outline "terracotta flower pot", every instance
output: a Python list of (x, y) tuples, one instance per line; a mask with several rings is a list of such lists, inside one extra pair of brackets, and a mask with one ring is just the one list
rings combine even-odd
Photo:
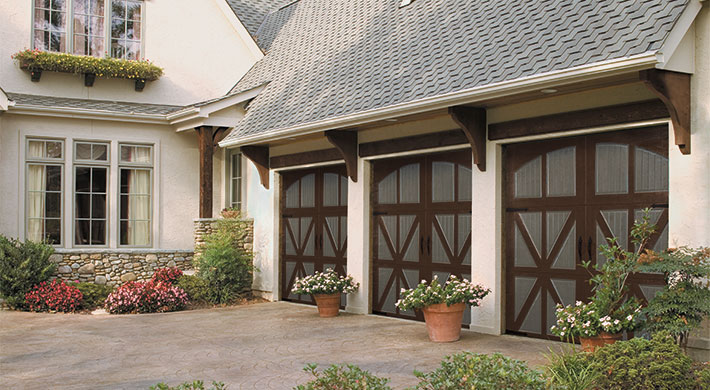
[(338, 315), (340, 307), (341, 300), (341, 296), (340, 292), (335, 294), (315, 294), (314, 296), (318, 309), (320, 317), (334, 317)]
[(459, 340), (461, 331), (461, 326), (465, 305), (464, 303), (459, 303), (448, 306), (445, 303), (427, 306), (422, 309), (424, 316), (429, 337), (432, 342), (453, 342)]
[(588, 352), (593, 352), (597, 349), (607, 345), (615, 343), (623, 338), (623, 334), (610, 334), (602, 331), (599, 335), (592, 337), (587, 338), (585, 337), (580, 337), (580, 342), (582, 346), (583, 351)]

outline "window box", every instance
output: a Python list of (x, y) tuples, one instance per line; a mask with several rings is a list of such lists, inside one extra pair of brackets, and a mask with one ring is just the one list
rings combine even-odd
[(85, 75), (85, 86), (92, 86), (94, 77), (121, 78), (135, 80), (135, 91), (142, 91), (146, 81), (153, 81), (162, 76), (163, 69), (146, 60), (129, 60), (76, 55), (65, 53), (55, 53), (36, 50), (23, 50), (11, 56), (18, 64), (21, 69), (28, 70), (31, 74), (32, 81), (39, 81), (42, 71), (48, 71), (72, 73)]

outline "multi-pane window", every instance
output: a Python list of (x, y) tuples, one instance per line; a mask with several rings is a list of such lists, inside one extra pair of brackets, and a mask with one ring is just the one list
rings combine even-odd
[(112, 0), (111, 21), (111, 56), (115, 58), (121, 58), (134, 60), (140, 58), (141, 34), (141, 13), (142, 1), (130, 0)]
[(118, 146), (120, 151), (119, 170), (119, 184), (120, 188), (119, 195), (119, 244), (129, 246), (151, 246), (152, 216), (152, 168), (153, 164), (152, 147), (145, 145), (134, 145), (122, 144)]
[(105, 0), (73, 0), (73, 53), (80, 55), (103, 56), (105, 51)]
[(234, 153), (230, 155), (230, 205), (232, 208), (241, 209), (242, 199), (242, 157), (241, 153)]
[(34, 21), (33, 36), (34, 48), (47, 51), (51, 51), (62, 52), (66, 51), (66, 39), (67, 27), (66, 22), (67, 0), (35, 0), (34, 13)]
[(26, 178), (26, 239), (34, 241), (45, 241), (50, 244), (61, 245), (62, 241), (61, 227), (62, 205), (63, 142), (59, 140), (30, 139), (27, 141), (26, 160), (27, 171)]
[(117, 58), (135, 60), (141, 58), (141, 52), (143, 0), (34, 0), (34, 23), (33, 36), (34, 48), (47, 51), (70, 52), (75, 54), (101, 57), (108, 55)]
[(74, 245), (107, 245), (107, 220), (109, 156), (108, 144), (102, 143), (76, 142), (74, 158), (75, 158), (74, 173), (75, 190), (74, 195), (75, 199), (74, 206)]

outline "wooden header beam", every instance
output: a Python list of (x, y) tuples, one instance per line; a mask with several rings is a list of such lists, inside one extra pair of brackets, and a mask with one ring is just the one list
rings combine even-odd
[(471, 145), (474, 163), (482, 173), (486, 171), (486, 137), (487, 127), (486, 110), (481, 108), (462, 106), (449, 107), (449, 113), (453, 120), (460, 126)]
[(331, 130), (324, 133), (329, 142), (339, 151), (345, 161), (347, 174), (353, 182), (357, 182), (358, 176), (357, 168), (358, 156), (358, 137), (357, 132), (353, 131), (335, 130)]
[(250, 160), (256, 167), (260, 177), (260, 181), (263, 187), (269, 190), (269, 150), (267, 146), (253, 146), (242, 146), (241, 149), (242, 154)]
[(670, 115), (673, 126), (675, 143), (680, 149), (682, 154), (690, 154), (691, 150), (691, 101), (690, 96), (691, 90), (689, 74), (656, 69), (642, 70), (639, 75), (640, 79), (665, 105)]

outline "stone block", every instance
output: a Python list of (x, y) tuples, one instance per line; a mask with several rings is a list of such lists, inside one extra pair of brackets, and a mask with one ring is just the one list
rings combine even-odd
[(95, 277), (94, 282), (95, 284), (104, 285), (107, 283), (107, 278), (104, 276), (99, 275)]
[(120, 279), (121, 279), (121, 281), (125, 283), (126, 282), (135, 281), (137, 280), (137, 276), (132, 272), (128, 272), (130, 273), (123, 274)]
[(74, 255), (73, 255), (68, 258), (71, 260), (80, 260), (80, 256)]
[(86, 264), (80, 267), (78, 270), (80, 274), (93, 274), (95, 271), (95, 267), (93, 264), (89, 263), (90, 264)]
[(145, 258), (146, 261), (149, 262), (154, 262), (158, 260), (158, 258), (156, 254), (147, 254)]
[(81, 265), (77, 263), (74, 263), (70, 266), (74, 269), (78, 269), (82, 266)]
[(72, 268), (68, 266), (64, 265), (66, 266), (61, 266), (58, 268), (58, 272), (66, 274), (66, 273), (70, 273), (72, 272)]
[(49, 260), (50, 261), (54, 263), (61, 263), (63, 260), (63, 255), (54, 253), (56, 254), (54, 254), (50, 255)]
[(169, 267), (174, 267), (176, 266), (176, 262), (173, 260), (172, 260), (168, 262), (167, 265)]

